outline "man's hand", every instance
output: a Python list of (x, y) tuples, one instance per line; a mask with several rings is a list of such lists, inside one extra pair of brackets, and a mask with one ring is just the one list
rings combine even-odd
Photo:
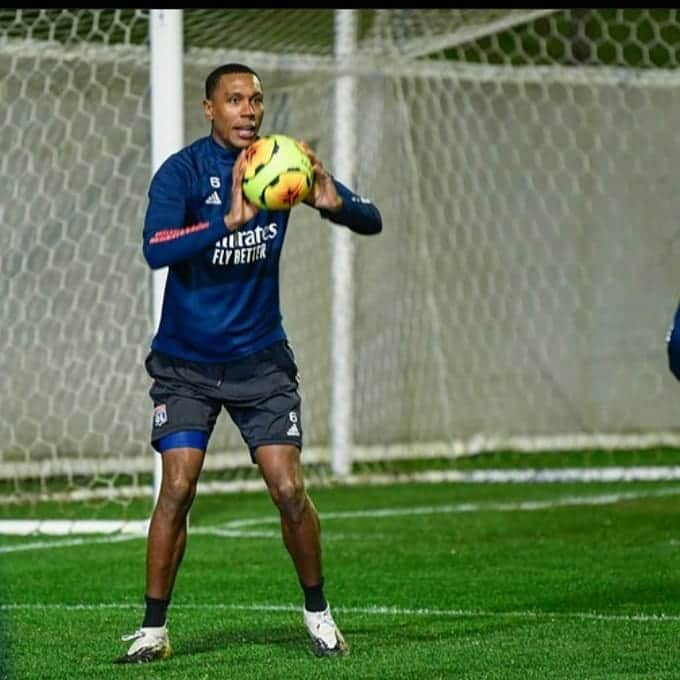
[(342, 206), (342, 199), (338, 194), (333, 181), (331, 177), (317, 156), (305, 142), (297, 140), (310, 159), (314, 173), (314, 181), (311, 189), (304, 201), (306, 203), (320, 210), (326, 210), (332, 212), (337, 212)]
[(227, 229), (233, 232), (252, 219), (259, 212), (259, 208), (248, 201), (244, 195), (242, 189), (242, 182), (244, 170), (245, 150), (244, 148), (237, 158), (232, 171), (232, 180), (231, 203), (229, 211), (224, 217), (224, 221)]

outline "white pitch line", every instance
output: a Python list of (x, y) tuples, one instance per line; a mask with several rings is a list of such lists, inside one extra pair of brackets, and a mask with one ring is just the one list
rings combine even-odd
[[(74, 538), (46, 541), (36, 541), (31, 543), (0, 546), (0, 554), (25, 551), (89, 545), (121, 542), (138, 539), (146, 539), (146, 534), (135, 534), (130, 533), (96, 538)], [(192, 534), (214, 535), (222, 537), (235, 538), (270, 538), (279, 537), (280, 533), (273, 531), (241, 531), (207, 527), (205, 528), (193, 528)]]
[[(20, 552), (34, 550), (41, 550), (97, 544), (115, 543), (139, 539), (146, 539), (146, 534), (128, 534), (91, 538), (74, 538), (46, 541), (37, 541), (29, 543), (4, 546), (0, 546), (0, 554)], [(280, 531), (250, 531), (228, 530), (217, 527), (200, 527), (191, 530), (192, 535), (209, 535), (224, 538), (255, 538), (280, 539)], [(360, 540), (365, 539), (367, 535), (343, 533), (333, 533), (326, 536), (326, 540)], [(374, 539), (382, 535), (372, 531), (370, 539)]]
[[(373, 616), (402, 616), (456, 618), (496, 618), (545, 619), (564, 619), (652, 623), (680, 622), (680, 615), (663, 613), (655, 614), (640, 613), (632, 614), (621, 614), (597, 612), (550, 612), (533, 610), (503, 611), (451, 609), (407, 608), (392, 606), (373, 605), (365, 607), (337, 606), (333, 608), (337, 613)], [(32, 603), (0, 603), (0, 611), (34, 611), (51, 610), (74, 611), (94, 611), (108, 609), (140, 609), (140, 603), (104, 603), (82, 604)], [(288, 604), (257, 604), (193, 603), (173, 603), (172, 610), (217, 610), (267, 612), (301, 612), (300, 605)]]
[[(358, 518), (373, 518), (480, 512), (501, 512), (532, 511), (574, 506), (607, 505), (644, 498), (680, 495), (680, 486), (666, 488), (594, 495), (576, 496), (568, 496), (552, 499), (514, 502), (473, 502), (435, 506), (423, 506), (320, 513), (320, 520)], [(229, 521), (220, 526), (210, 527), (196, 527), (191, 530), (193, 534), (216, 535), (229, 538), (270, 538), (279, 536), (278, 532), (265, 530), (243, 531), (239, 528), (280, 523), (280, 518), (274, 514), (269, 516)], [(0, 546), (0, 554), (25, 551), (118, 542), (135, 539), (146, 538), (146, 532), (135, 533), (116, 534), (98, 538), (76, 538)]]
[(38, 541), (30, 543), (0, 546), (0, 553), (8, 553), (35, 550), (78, 546), (96, 544), (123, 542), (140, 538), (142, 536), (132, 535), (123, 535), (109, 536), (98, 538), (76, 538), (48, 541)]
[[(605, 505), (642, 498), (680, 495), (680, 486), (668, 488), (583, 496), (566, 496), (562, 498), (529, 501), (509, 502), (473, 502), (435, 506), (406, 507), (320, 513), (320, 519), (372, 518), (437, 514), (447, 514), (477, 512), (494, 512), (532, 511), (571, 506)], [(232, 528), (279, 522), (279, 517), (264, 517), (229, 521), (224, 524), (224, 528)]]
[(277, 538), (281, 535), (279, 531), (266, 530), (260, 531), (255, 530), (249, 531), (242, 531), (234, 529), (227, 529), (219, 527), (196, 527), (189, 530), (192, 535), (213, 535), (226, 538)]

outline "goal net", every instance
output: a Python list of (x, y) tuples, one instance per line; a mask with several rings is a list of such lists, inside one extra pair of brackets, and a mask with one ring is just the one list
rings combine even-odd
[[(351, 375), (351, 429), (353, 473), (396, 473), (405, 459), (419, 470), (426, 462), (488, 451), (618, 450), (678, 444), (678, 387), (666, 367), (665, 336), (679, 293), (673, 258), (679, 247), (680, 196), (674, 179), (680, 158), (674, 123), (680, 113), (677, 39), (680, 34), (679, 10), (356, 10), (356, 41), (347, 59), (335, 60), (333, 10), (184, 10), (185, 141), (208, 134), (201, 108), (205, 75), (221, 62), (243, 61), (261, 73), (267, 102), (263, 133), (282, 132), (307, 140), (332, 171), (335, 88), (340, 76), (353, 79), (353, 174), (341, 179), (375, 201), (383, 214), (384, 232), (373, 239), (352, 236)], [(2, 9), (0, 13), (0, 86), (5, 104), (0, 141), (1, 274), (0, 279), (0, 370), (4, 383), (0, 407), (0, 480), (4, 502), (61, 495), (123, 498), (150, 492), (154, 457), (148, 443), (151, 413), (143, 362), (153, 330), (149, 271), (141, 255), (141, 230), (150, 175), (149, 9)], [(294, 212), (282, 263), (282, 314), (301, 369), (306, 459), (312, 475), (329, 476), (332, 411), (332, 230), (312, 211), (302, 207)], [(212, 438), (206, 462), (206, 481), (259, 485), (238, 432), (224, 414)], [(635, 463), (655, 461), (640, 453)]]

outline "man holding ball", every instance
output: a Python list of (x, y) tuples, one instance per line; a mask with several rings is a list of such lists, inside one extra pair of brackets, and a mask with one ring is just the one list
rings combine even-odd
[[(145, 364), (152, 381), (150, 394), (153, 404), (151, 444), (162, 458), (162, 482), (148, 531), (146, 567), (145, 615), (138, 631), (125, 638), (133, 643), (116, 663), (144, 663), (170, 656), (166, 613), (187, 540), (187, 517), (192, 504), (211, 433), (223, 406), (236, 424), (280, 514), (282, 536), (301, 587), (303, 619), (317, 656), (344, 655), (349, 650), (334, 620), (325, 596), (318, 514), (306, 490), (301, 461), (303, 432), (296, 363), (282, 324), (279, 302), (279, 260), (291, 211), (263, 211), (246, 199), (242, 191), (244, 152), (257, 138), (264, 114), (263, 90), (259, 76), (248, 66), (230, 63), (216, 69), (206, 78), (203, 108), (211, 132), (169, 157), (152, 177), (143, 233), (143, 253), (152, 270), (168, 266), (161, 320)], [(323, 218), (363, 235), (377, 234), (383, 229), (379, 209), (332, 177), (310, 148), (302, 143), (314, 170), (314, 182), (304, 202), (318, 211)]]

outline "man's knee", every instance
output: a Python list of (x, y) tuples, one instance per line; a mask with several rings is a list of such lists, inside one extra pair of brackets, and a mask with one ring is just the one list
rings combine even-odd
[(196, 493), (197, 484), (201, 469), (204, 452), (200, 450), (187, 447), (182, 448), (170, 449), (163, 452), (163, 466), (162, 481), (159, 496), (159, 503), (169, 510), (187, 510), (191, 505)]
[(284, 517), (294, 522), (301, 521), (306, 502), (306, 494), (303, 482), (293, 477), (278, 480), (273, 484), (269, 488), (272, 499)]
[(168, 507), (179, 510), (186, 509), (191, 505), (195, 496), (197, 484), (195, 480), (189, 477), (181, 475), (174, 475), (163, 478), (159, 497), (159, 501)]

